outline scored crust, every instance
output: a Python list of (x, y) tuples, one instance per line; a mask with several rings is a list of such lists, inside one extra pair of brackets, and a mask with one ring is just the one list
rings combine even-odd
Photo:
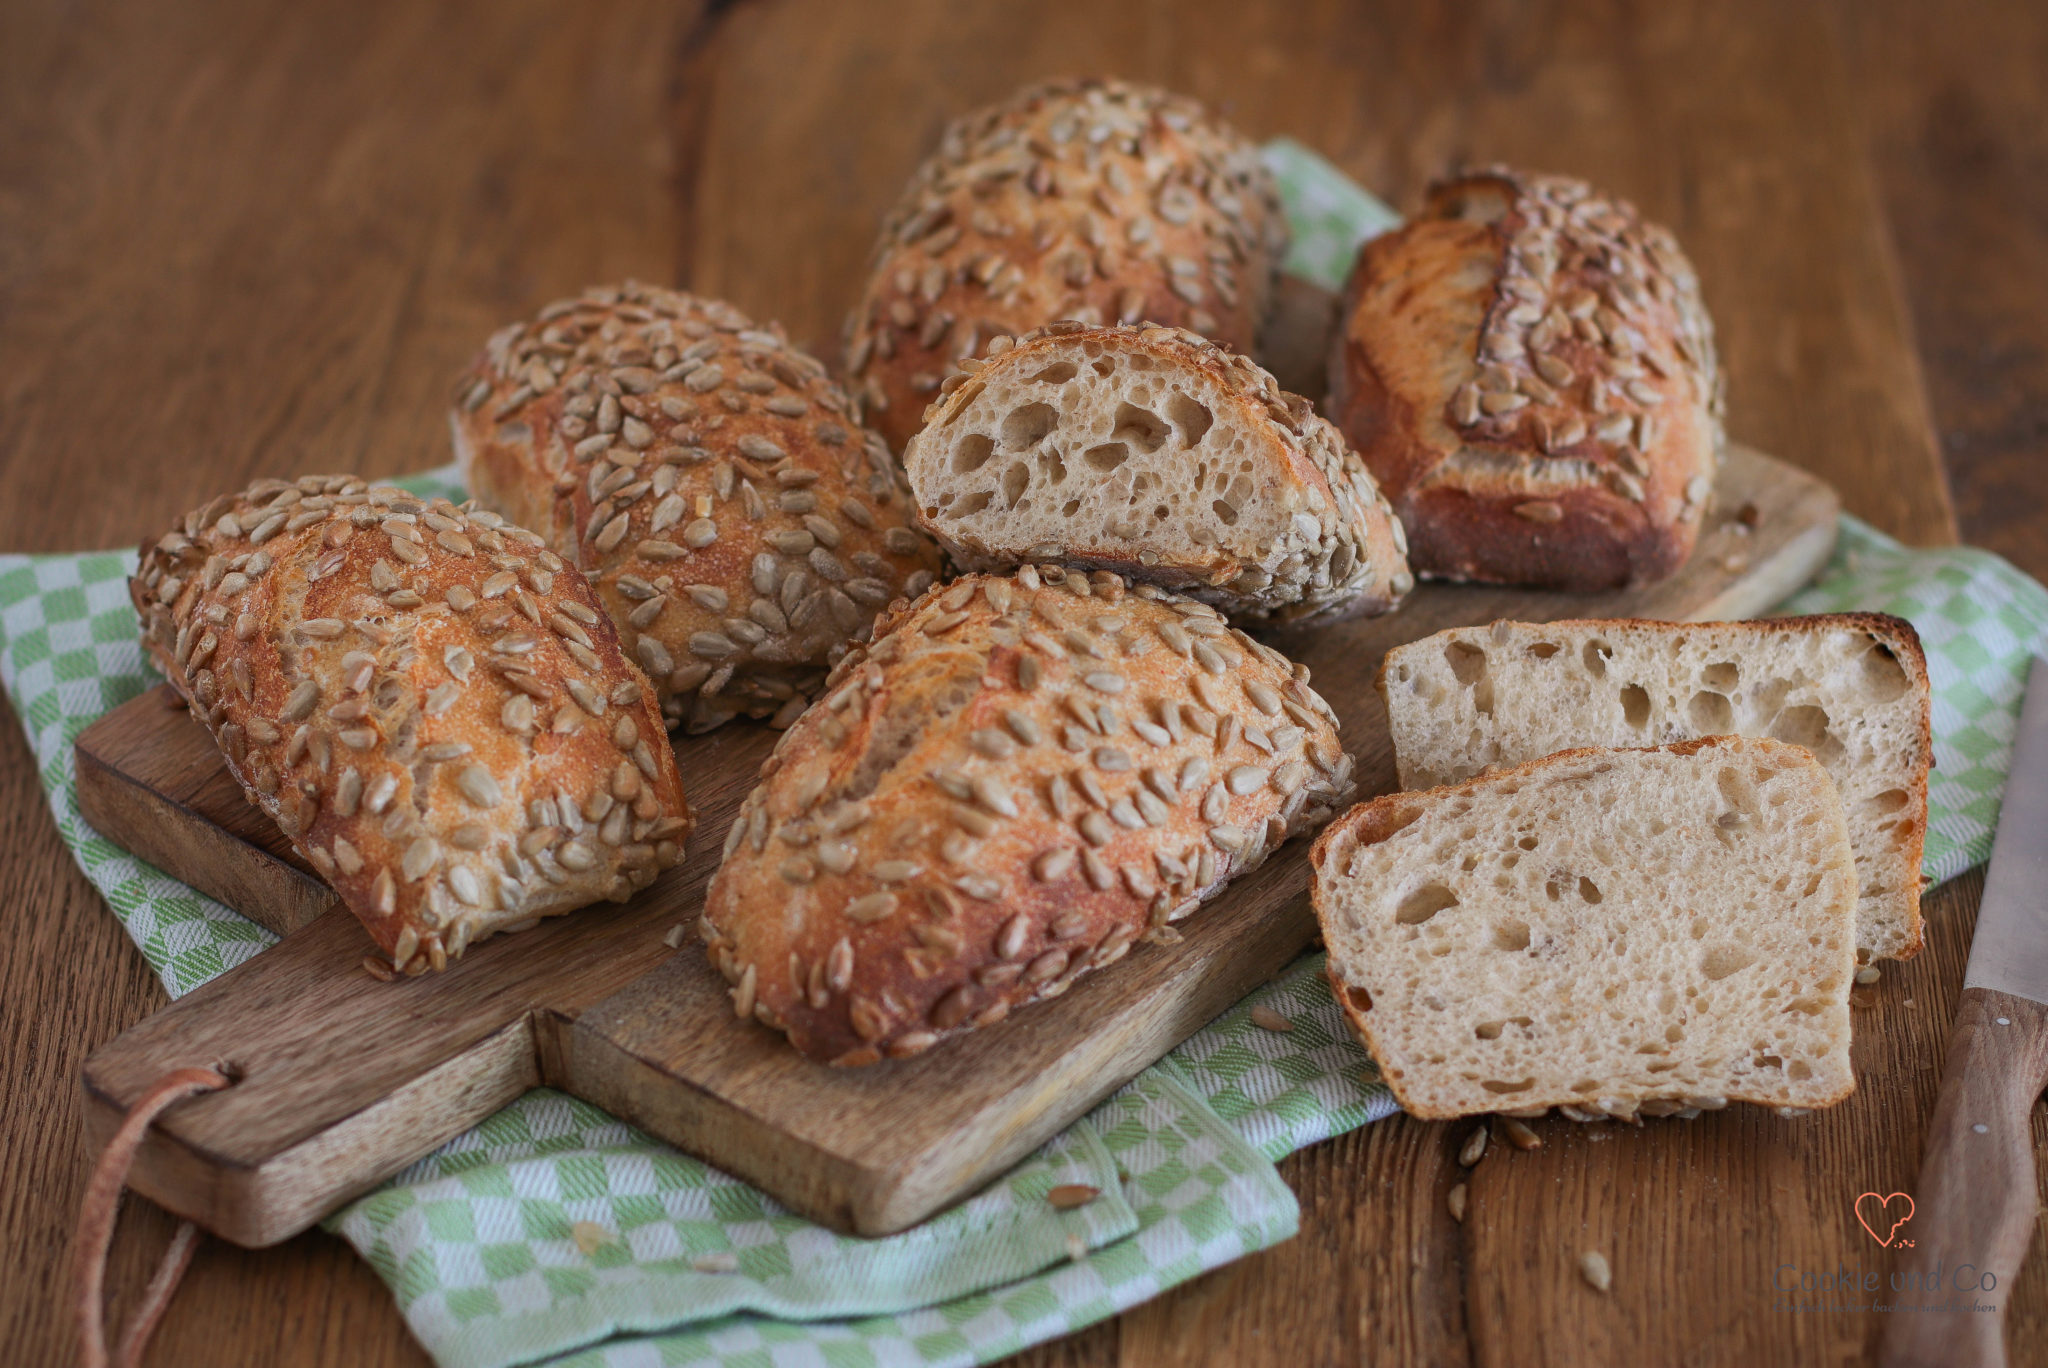
[[(1313, 901), (1330, 952), (1329, 975), (1337, 1001), (1405, 1110), (1429, 1120), (1502, 1110), (1533, 1117), (1554, 1106), (1578, 1120), (1686, 1115), (1740, 1101), (1800, 1109), (1834, 1105), (1855, 1087), (1848, 1054), (1855, 876), (1839, 799), (1827, 774), (1804, 748), (1752, 738), (1712, 737), (1652, 750), (1577, 748), (1444, 788), (1391, 794), (1358, 806), (1327, 827), (1312, 851)], [(1647, 803), (1630, 786), (1659, 790)]]
[(1433, 185), (1420, 217), (1363, 245), (1350, 280), (1330, 362), (1331, 411), (1406, 523), (1414, 569), (1423, 576), (1591, 591), (1656, 580), (1675, 571), (1689, 555), (1711, 496), (1721, 445), (1721, 386), (1711, 326), (1693, 269), (1669, 232), (1581, 181), (1494, 167)]
[(871, 643), (841, 661), (823, 698), (785, 733), (731, 827), (700, 926), (713, 962), (732, 985), (737, 1013), (784, 1032), (805, 1055), (845, 1066), (919, 1053), (948, 1034), (994, 1023), (1025, 1002), (1062, 993), (1080, 974), (1120, 958), (1140, 936), (1171, 944), (1175, 923), (1293, 834), (1320, 826), (1353, 789), (1334, 714), (1307, 684), (1308, 670), (1229, 627), (1210, 607), (1105, 573), (1026, 565), (1008, 578), (972, 574), (887, 613)]
[[(1451, 629), (1389, 651), (1374, 682), (1389, 710), (1390, 732), (1404, 789), (1460, 780), (1490, 765), (1521, 763), (1566, 746), (1664, 744), (1715, 734), (1764, 736), (1809, 747), (1834, 778), (1845, 806), (1859, 873), (1858, 957), (1909, 959), (1922, 949), (1921, 869), (1927, 820), (1927, 777), (1932, 764), (1930, 683), (1922, 643), (1909, 621), (1882, 613), (1845, 613), (1718, 623), (1676, 623), (1637, 619), (1565, 620)], [(1570, 692), (1570, 701), (1548, 702), (1557, 689)], [(1799, 652), (1788, 661), (1776, 654), (1788, 645)]]
[(1237, 618), (1294, 622), (1387, 611), (1411, 586), (1401, 528), (1370, 476), (1333, 427), (1249, 359), (1183, 330), (1156, 325), (1093, 327), (1066, 321), (990, 346), (990, 357), (951, 376), (903, 458), (920, 522), (965, 569), (1002, 570), (1035, 560), (1106, 569), (1182, 592)]
[(846, 373), (868, 419), (900, 452), (951, 366), (998, 336), (1013, 336), (1062, 318), (1098, 323), (1153, 321), (1186, 328), (1250, 352), (1270, 304), (1288, 233), (1275, 188), (1255, 145), (1189, 98), (1118, 81), (1062, 80), (1037, 85), (952, 123), (888, 215), (871, 258), (864, 293), (846, 323)]
[(894, 597), (922, 592), (940, 568), (936, 549), (912, 527), (901, 473), (879, 437), (856, 424), (851, 401), (817, 361), (723, 302), (631, 282), (560, 301), (494, 335), (457, 386), (450, 424), (465, 477), (479, 502), (540, 533), (589, 576), (635, 657), (654, 679), (668, 721), (698, 733), (739, 715), (790, 720), (817, 690), (830, 664)]
[(218, 742), (232, 775), (355, 912), (397, 970), (439, 969), (482, 937), (642, 888), (678, 860), (692, 820), (657, 705), (583, 578), (531, 534), (490, 513), (338, 475), (262, 481), (197, 509), (143, 551), (131, 588), (147, 652)]

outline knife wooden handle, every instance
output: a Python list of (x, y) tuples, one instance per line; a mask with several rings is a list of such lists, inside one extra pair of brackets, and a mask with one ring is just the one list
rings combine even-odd
[[(2038, 1204), (2029, 1122), (2032, 1105), (2048, 1083), (2048, 1008), (2031, 1000), (1982, 988), (1965, 988), (1951, 1037), (1939, 1098), (1927, 1134), (1910, 1229), (1900, 1231), (1915, 1243), (1895, 1264), (1900, 1273), (1942, 1268), (1939, 1288), (1887, 1291), (1894, 1302), (1996, 1303), (1997, 1312), (1900, 1312), (1890, 1316), (1881, 1362), (1884, 1368), (2001, 1368), (2006, 1362), (2002, 1329), (2003, 1315), (2029, 1242)], [(1997, 1280), (1993, 1289), (1981, 1286), (1987, 1272)]]

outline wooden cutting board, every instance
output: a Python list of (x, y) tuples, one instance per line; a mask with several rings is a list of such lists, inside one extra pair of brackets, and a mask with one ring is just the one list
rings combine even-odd
[[(628, 904), (600, 906), (481, 944), (444, 974), (383, 984), (359, 967), (370, 940), (228, 776), (207, 734), (162, 686), (109, 713), (76, 742), (80, 810), (104, 835), (283, 935), (282, 941), (99, 1048), (83, 1068), (94, 1126), (103, 1138), (154, 1079), (181, 1065), (223, 1066), (235, 1086), (179, 1105), (151, 1130), (129, 1182), (161, 1205), (247, 1247), (281, 1242), (538, 1084), (563, 1088), (754, 1184), (824, 1225), (870, 1235), (900, 1230), (979, 1188), (1295, 957), (1316, 934), (1306, 895), (1308, 841), (1293, 842), (1183, 925), (1180, 946), (1143, 945), (1064, 995), (915, 1058), (842, 1071), (807, 1062), (767, 1029), (736, 1018), (692, 931), (678, 953), (663, 942), (674, 926), (693, 927), (727, 827), (774, 740), (765, 726), (739, 725), (675, 744), (699, 826), (685, 861)], [(1760, 614), (1810, 577), (1832, 547), (1839, 500), (1821, 481), (1740, 446), (1731, 450), (1697, 554), (1676, 577), (1651, 589), (1590, 597), (1438, 584), (1420, 587), (1396, 615), (1273, 640), (1313, 669), (1314, 683), (1342, 718), (1364, 797), (1395, 786), (1384, 711), (1371, 682), (1386, 649), (1443, 628), (1506, 617), (1639, 616), (1699, 620)]]

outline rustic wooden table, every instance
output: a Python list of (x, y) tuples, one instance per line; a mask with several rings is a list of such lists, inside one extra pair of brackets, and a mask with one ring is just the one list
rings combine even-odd
[[(441, 407), (448, 378), (491, 328), (583, 283), (632, 275), (724, 295), (828, 348), (882, 209), (946, 118), (1040, 75), (1090, 70), (1155, 81), (1204, 96), (1257, 136), (1291, 133), (1402, 205), (1453, 162), (1497, 158), (1589, 175), (1672, 225), (1695, 255), (1720, 329), (1736, 435), (1833, 480), (1857, 514), (1915, 544), (1970, 539), (2048, 574), (2048, 9), (2020, 0), (1961, 7), (1893, 0), (1397, 3), (1051, 0), (1031, 6), (798, 0), (467, 3), (15, 0), (0, 23), (0, 547), (39, 551), (131, 543), (190, 505), (256, 475), (342, 469), (387, 476), (447, 459)], [(1838, 1110), (1793, 1124), (1746, 1109), (1634, 1131), (1543, 1122), (1541, 1150), (1496, 1149), (1472, 1175), (1465, 1223), (1444, 1211), (1466, 1128), (1390, 1120), (1296, 1155), (1281, 1166), (1304, 1207), (1300, 1237), (1019, 1361), (1028, 1364), (1853, 1363), (1869, 1358), (1879, 1317), (1774, 1313), (1773, 1269), (1871, 1261), (1853, 1196), (1911, 1185), (1982, 880), (1973, 873), (1929, 896), (1930, 950), (1859, 996), (1858, 1093)], [(85, 1052), (164, 1004), (161, 989), (58, 842), (18, 726), (0, 722), (1, 1038), (13, 1047), (0, 1084), (0, 1344), (22, 1363), (67, 1358), (65, 1243), (86, 1167), (76, 1070)], [(381, 1283), (341, 1242), (313, 1233), (271, 1251), (203, 1250), (158, 1337), (159, 1363), (421, 1363)], [(2048, 1364), (2048, 1223), (2008, 1295), (2015, 1363)], [(140, 1202), (122, 1219), (112, 1284), (137, 1289), (170, 1222)], [(1595, 1246), (1613, 1261), (1612, 1293), (1590, 1293), (1574, 1264)], [(2037, 1111), (2037, 1150), (2048, 1178), (2048, 1125)]]

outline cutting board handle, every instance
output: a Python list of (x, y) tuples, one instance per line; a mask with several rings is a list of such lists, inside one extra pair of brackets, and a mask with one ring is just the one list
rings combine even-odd
[[(2003, 1368), (2006, 1362), (2003, 1335), (2004, 1308), (2014, 1291), (2036, 1217), (2037, 1197), (2030, 1128), (2031, 1107), (2048, 1083), (2048, 1006), (1985, 988), (1965, 988), (1952, 1034), (1938, 1102), (1927, 1135), (1913, 1221), (1913, 1251), (1899, 1259), (1900, 1271), (1941, 1268), (1941, 1283), (1921, 1300), (1997, 1305), (1994, 1312), (1901, 1312), (1891, 1316), (1881, 1361), (1885, 1368)], [(1895, 1300), (1910, 1301), (1920, 1293), (1894, 1291)]]

